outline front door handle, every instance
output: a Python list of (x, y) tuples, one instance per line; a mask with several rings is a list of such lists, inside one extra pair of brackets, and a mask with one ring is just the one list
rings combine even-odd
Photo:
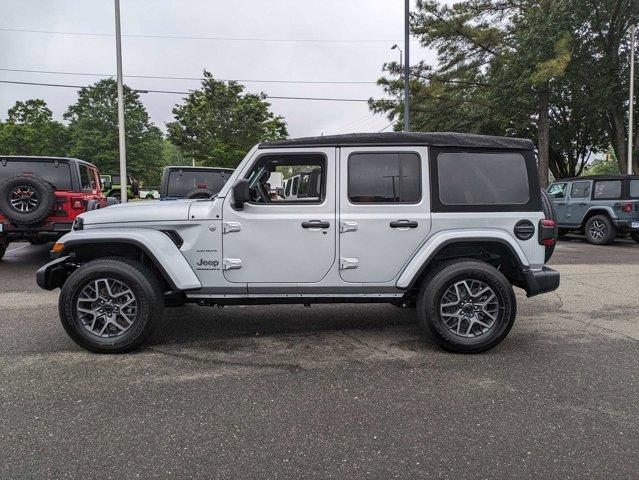
[(391, 221), (390, 224), (390, 228), (417, 228), (418, 226), (418, 222), (416, 221), (402, 220), (398, 220), (396, 221)]
[(580, 206), (584, 206), (589, 205), (585, 202), (583, 202), (579, 203)]
[(330, 228), (330, 223), (325, 221), (316, 220), (312, 220), (310, 221), (306, 221), (301, 224), (302, 228), (307, 229), (326, 229)]

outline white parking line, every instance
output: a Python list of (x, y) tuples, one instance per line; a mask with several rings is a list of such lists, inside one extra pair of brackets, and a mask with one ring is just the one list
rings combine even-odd
[(19, 250), (23, 249), (32, 245), (28, 243), (24, 245), (23, 245), (13, 248), (8, 249), (6, 252), (7, 254)]

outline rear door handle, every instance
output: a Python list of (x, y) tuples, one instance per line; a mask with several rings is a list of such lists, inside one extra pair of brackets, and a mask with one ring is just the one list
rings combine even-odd
[(390, 228), (417, 228), (418, 226), (418, 222), (416, 221), (402, 220), (398, 220), (396, 221), (391, 221), (390, 224)]
[(330, 228), (330, 223), (325, 221), (316, 220), (312, 220), (310, 221), (306, 221), (301, 224), (302, 228), (307, 229), (312, 229), (317, 228), (322, 229), (326, 229)]

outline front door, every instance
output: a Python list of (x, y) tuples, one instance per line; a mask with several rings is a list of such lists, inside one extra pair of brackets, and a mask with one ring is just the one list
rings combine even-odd
[(556, 183), (549, 186), (548, 192), (554, 207), (556, 215), (556, 220), (559, 225), (567, 223), (566, 217), (567, 211), (567, 183)]
[(431, 220), (428, 181), (428, 152), (426, 148), (395, 147), (356, 149), (342, 148), (340, 154), (340, 177), (339, 208), (340, 232), (339, 238), (340, 274), (344, 281), (358, 283), (384, 283), (392, 281), (426, 238), (431, 228)]
[[(248, 178), (250, 183), (251, 201), (244, 204), (242, 209), (234, 207), (231, 193), (225, 199), (223, 209), (223, 266), (225, 278), (230, 282), (247, 283), (256, 283), (318, 283), (331, 269), (336, 257), (335, 148), (318, 149), (301, 151), (296, 149), (267, 151), (257, 155), (250, 166), (241, 174), (241, 178)], [(268, 182), (273, 172), (279, 172), (285, 180), (292, 178), (299, 182), (294, 196), (288, 189), (273, 193)]]
[(586, 213), (590, 202), (592, 181), (574, 181), (570, 188), (570, 194), (566, 208), (566, 223), (576, 225), (580, 224)]

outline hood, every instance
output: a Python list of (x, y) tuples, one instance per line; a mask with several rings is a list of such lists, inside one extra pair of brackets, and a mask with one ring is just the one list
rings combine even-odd
[(132, 202), (120, 204), (110, 206), (106, 208), (86, 212), (80, 215), (83, 219), (85, 225), (90, 224), (127, 223), (158, 221), (181, 221), (188, 220), (190, 206), (197, 200), (182, 200), (146, 201)]

